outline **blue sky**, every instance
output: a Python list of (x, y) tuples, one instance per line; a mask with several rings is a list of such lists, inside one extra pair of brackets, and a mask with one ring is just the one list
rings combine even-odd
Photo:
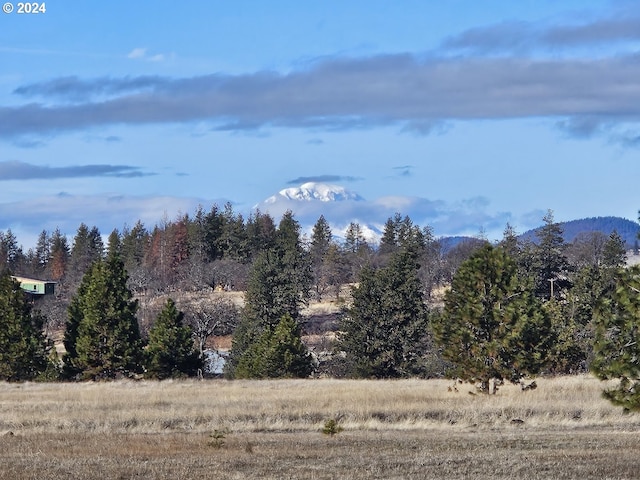
[(0, 230), (10, 229), (29, 247), (41, 230), (59, 228), (71, 238), (81, 221), (99, 227), (104, 234), (140, 219), (149, 227), (165, 218), (228, 201), (246, 216), (256, 204), (278, 217), (289, 204), (260, 203), (280, 190), (313, 180), (339, 185), (359, 194), (364, 200), (335, 209), (319, 202), (302, 206), (299, 216), (306, 223), (327, 212), (336, 228), (351, 220), (380, 225), (396, 211), (410, 215), (418, 225), (432, 225), (437, 235), (477, 234), (481, 229), (496, 239), (509, 221), (520, 232), (539, 225), (546, 210), (553, 209), (557, 220), (612, 215), (635, 219), (640, 203), (640, 106), (640, 5), (632, 1), (402, 1), (274, 1), (106, 2), (61, 2), (46, 2), (46, 14), (0, 14)]

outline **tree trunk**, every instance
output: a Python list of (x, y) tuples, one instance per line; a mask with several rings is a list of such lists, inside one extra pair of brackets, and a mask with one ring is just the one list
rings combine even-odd
[(486, 394), (490, 394), (491, 393), (489, 389), (490, 384), (490, 380), (488, 379), (483, 379), (481, 383), (481, 391)]

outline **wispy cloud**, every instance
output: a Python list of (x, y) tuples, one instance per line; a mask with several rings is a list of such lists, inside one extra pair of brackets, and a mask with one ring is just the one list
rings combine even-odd
[(327, 182), (351, 182), (363, 180), (363, 177), (350, 176), (338, 175), (324, 174), (326, 175), (308, 176), (303, 176), (292, 179), (286, 182), (286, 184), (291, 185), (298, 185), (303, 184), (309, 182), (316, 182), (320, 183)]
[(143, 60), (155, 62), (159, 62), (165, 60), (165, 54), (149, 54), (147, 48), (138, 47), (133, 49), (127, 56), (127, 58), (137, 60)]
[(352, 221), (357, 221), (381, 232), (383, 228), (384, 222), (396, 213), (407, 215), (419, 226), (432, 226), (436, 235), (475, 235), (481, 228), (493, 233), (502, 231), (508, 221), (514, 223), (514, 217), (508, 212), (491, 212), (489, 202), (486, 198), (477, 197), (454, 203), (413, 196), (397, 196), (382, 197), (372, 200), (346, 200), (334, 202), (310, 201), (298, 201), (279, 196), (260, 203), (255, 207), (278, 218), (288, 210), (292, 210), (302, 225), (313, 225), (320, 215), (324, 215), (334, 228), (343, 228)]
[[(333, 131), (395, 126), (401, 131), (422, 135), (445, 132), (453, 123), (461, 121), (543, 118), (575, 137), (608, 134), (614, 141), (621, 133), (615, 129), (624, 124), (640, 124), (640, 63), (635, 49), (640, 38), (640, 15), (635, 11), (596, 20), (556, 20), (552, 23), (508, 22), (467, 30), (446, 39), (437, 50), (428, 54), (403, 52), (365, 57), (326, 57), (310, 64), (298, 65), (288, 72), (264, 71), (235, 75), (222, 73), (181, 78), (162, 76), (140, 76), (81, 78), (70, 76), (19, 86), (13, 93), (28, 100), (19, 105), (0, 106), (0, 139), (49, 135), (113, 125), (140, 125), (182, 123), (203, 124), (215, 131), (262, 132), (265, 127), (283, 127)], [(127, 56), (133, 60), (156, 61), (167, 57), (136, 46)], [(595, 47), (597, 54), (584, 55), (585, 49)]]
[[(6, 203), (0, 203), (0, 230), (9, 229), (24, 232), (39, 232), (43, 229), (52, 230), (58, 227), (64, 234), (73, 234), (81, 222), (97, 226), (103, 234), (108, 233), (114, 228), (122, 228), (124, 224), (132, 225), (138, 220), (149, 226), (157, 224), (165, 216), (171, 219), (176, 218), (178, 214), (195, 211), (198, 205), (207, 205), (202, 199), (167, 196), (100, 195), (75, 195), (67, 193), (38, 197), (23, 201)], [(222, 199), (214, 203), (222, 205), (227, 201)]]
[(66, 178), (97, 177), (110, 177), (129, 178), (156, 175), (153, 173), (148, 173), (141, 171), (139, 167), (128, 166), (124, 165), (81, 165), (62, 167), (55, 167), (35, 165), (23, 162), (15, 161), (7, 161), (5, 162), (0, 162), (0, 181), (13, 180), (24, 180), (43, 179)]
[(120, 78), (103, 77), (90, 80), (84, 80), (74, 76), (67, 76), (33, 84), (26, 84), (15, 89), (12, 93), (24, 97), (33, 97), (51, 100), (76, 101), (88, 101), (92, 99), (107, 97), (114, 97), (135, 92), (139, 93), (155, 88), (161, 80), (159, 77), (151, 76), (126, 77)]
[(15, 91), (21, 95), (74, 98), (110, 95), (106, 100), (53, 105), (34, 103), (0, 108), (0, 137), (49, 134), (115, 124), (139, 125), (181, 122), (210, 121), (221, 129), (238, 130), (272, 125), (305, 128), (347, 129), (460, 120), (546, 117), (558, 120), (587, 117), (597, 122), (640, 121), (640, 63), (633, 57), (620, 57), (589, 60), (539, 60), (515, 58), (453, 59), (430, 59), (423, 61), (409, 55), (389, 55), (363, 59), (335, 60), (321, 65), (312, 70), (281, 74), (263, 71), (252, 75), (213, 75), (179, 79), (163, 77), (135, 77), (82, 80), (72, 77), (21, 87)]
[(134, 48), (127, 56), (128, 58), (133, 59), (144, 58), (146, 54), (147, 49), (145, 48)]
[(447, 38), (442, 45), (444, 49), (463, 50), (480, 54), (514, 52), (521, 53), (534, 50), (545, 49), (571, 49), (604, 45), (609, 46), (626, 42), (640, 40), (640, 15), (625, 13), (617, 16), (579, 23), (574, 21), (563, 25), (550, 25), (518, 21), (508, 21), (483, 27), (472, 28)]
[(413, 169), (416, 168), (412, 165), (401, 165), (403, 166), (399, 166), (393, 167), (393, 169), (396, 173), (397, 176), (406, 177), (411, 177), (413, 174)]

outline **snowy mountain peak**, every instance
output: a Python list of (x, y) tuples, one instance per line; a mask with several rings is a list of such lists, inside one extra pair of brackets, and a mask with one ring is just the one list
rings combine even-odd
[(314, 201), (329, 202), (350, 200), (359, 201), (363, 199), (359, 195), (340, 186), (313, 182), (307, 182), (298, 187), (294, 187), (283, 189), (277, 194), (265, 200), (265, 203), (274, 203), (281, 199), (304, 201)]

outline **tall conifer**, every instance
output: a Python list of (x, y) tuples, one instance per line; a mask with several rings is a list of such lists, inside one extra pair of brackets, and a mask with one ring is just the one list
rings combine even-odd
[(145, 351), (145, 363), (146, 375), (152, 378), (162, 379), (196, 375), (198, 369), (202, 367), (198, 352), (194, 348), (194, 342), (191, 328), (183, 323), (184, 314), (178, 310), (173, 300), (168, 299), (150, 331), (148, 345)]
[(49, 352), (53, 346), (47, 341), (42, 332), (41, 317), (32, 314), (30, 302), (25, 298), (25, 294), (17, 281), (12, 278), (6, 269), (0, 275), (0, 380), (9, 381), (22, 381), (35, 379), (47, 369)]
[(132, 376), (141, 371), (142, 342), (136, 317), (138, 302), (132, 299), (132, 292), (126, 287), (127, 277), (122, 261), (116, 254), (105, 259), (95, 262), (83, 278), (77, 294), (71, 301), (64, 342), (67, 353), (64, 360), (67, 371), (71, 376), (84, 379), (100, 379)]

